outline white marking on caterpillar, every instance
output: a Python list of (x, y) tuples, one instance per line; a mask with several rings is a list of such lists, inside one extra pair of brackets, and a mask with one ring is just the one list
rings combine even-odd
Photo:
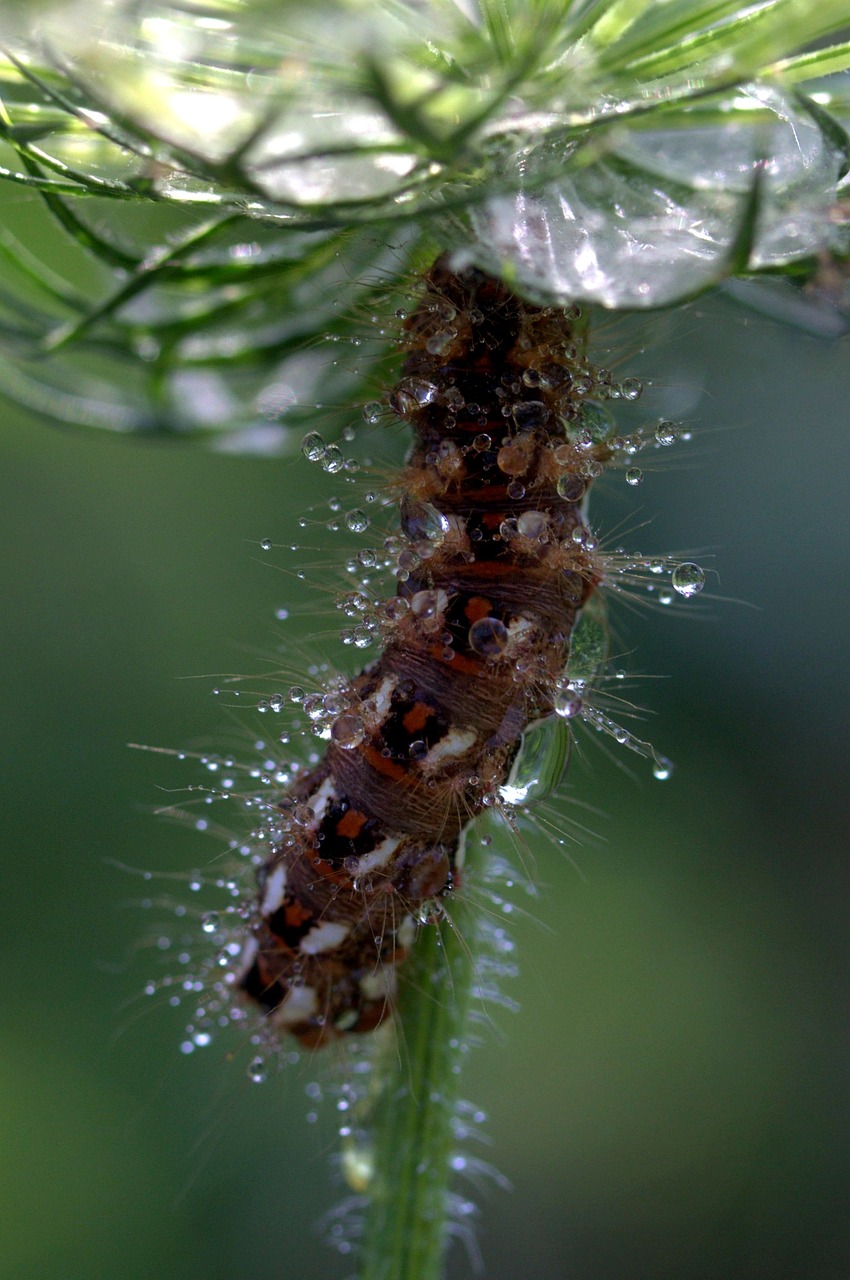
[(370, 696), (367, 701), (368, 705), (374, 708), (377, 724), (382, 724), (387, 718), (391, 711), (391, 700), (398, 683), (394, 676), (389, 676), (382, 680), (379, 686)]
[(267, 877), (260, 909), (264, 917), (272, 914), (281, 906), (284, 899), (287, 881), (287, 869), (284, 863), (278, 863)]
[(437, 767), (446, 759), (462, 756), (475, 742), (478, 736), (475, 730), (453, 728), (448, 731), (444, 737), (432, 747), (423, 761), (423, 767), (426, 772)]
[(291, 987), (280, 1006), (271, 1015), (275, 1024), (284, 1027), (295, 1025), (316, 1015), (318, 1011), (318, 1001), (317, 994), (314, 988), (304, 985)]
[(388, 837), (383, 840), (370, 852), (361, 856), (358, 861), (358, 869), (357, 874), (364, 874), (374, 870), (382, 868), (388, 864), (397, 848), (401, 843), (401, 838)]
[(368, 1000), (390, 999), (395, 995), (397, 984), (397, 974), (394, 968), (387, 966), (383, 966), (361, 977), (359, 984), (362, 993)]
[(336, 790), (334, 779), (330, 777), (323, 781), (312, 796), (308, 798), (307, 802), (315, 815), (317, 822), (321, 822), (330, 804), (338, 798), (338, 794)]
[(335, 949), (348, 935), (350, 931), (350, 926), (339, 922), (325, 921), (315, 926), (300, 941), (299, 948), (304, 954), (315, 955)]

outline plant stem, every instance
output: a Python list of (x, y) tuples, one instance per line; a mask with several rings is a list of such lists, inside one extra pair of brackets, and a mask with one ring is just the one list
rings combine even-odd
[[(439, 1280), (448, 1233), (448, 1197), (452, 1157), (456, 1144), (453, 1126), (476, 965), (474, 908), (465, 889), (452, 904), (451, 923), (423, 926), (409, 959), (402, 968), (402, 982), (396, 1013), (397, 1031), (377, 1068), (381, 1075), (381, 1092), (373, 1114), (374, 1166), (357, 1280)], [(475, 873), (468, 854), (464, 877), (468, 881)]]

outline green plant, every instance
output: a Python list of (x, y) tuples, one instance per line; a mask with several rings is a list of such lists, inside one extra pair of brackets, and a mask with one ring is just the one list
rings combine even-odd
[[(11, 43), (2, 85), (6, 143), (15, 153), (3, 176), (38, 192), (68, 235), (68, 253), (95, 260), (102, 280), (97, 300), (72, 286), (73, 258), (54, 273), (6, 233), (2, 245), (13, 284), (2, 323), (10, 357), (1, 382), (7, 395), (57, 420), (127, 431), (199, 436), (277, 454), (293, 450), (312, 414), (276, 396), (286, 371), (304, 383), (315, 339), (355, 335), (390, 274), (423, 264), (423, 243), (456, 248), (544, 304), (586, 299), (610, 307), (655, 307), (681, 300), (731, 275), (786, 275), (801, 283), (815, 278), (824, 251), (846, 260), (844, 88), (810, 84), (847, 67), (848, 46), (794, 52), (839, 30), (840, 7), (775, 4), (750, 12), (731, 5), (487, 6), (476, 23), (452, 5), (287, 8), (287, 38), (279, 36), (280, 7), (215, 5), (206, 10), (105, 13), (98, 37), (70, 43), (47, 33), (27, 48)], [(366, 1247), (373, 1275), (422, 1275), (387, 1239), (397, 1230), (390, 1220)], [(369, 400), (388, 344), (377, 341), (375, 363), (322, 392), (323, 400)], [(446, 1157), (410, 1143), (408, 1169)], [(421, 947), (414, 987), (440, 960)], [(577, 252), (572, 215), (579, 215), (584, 253)], [(428, 1067), (443, 1076), (454, 1064), (449, 1057)], [(128, 354), (134, 382), (125, 388)]]

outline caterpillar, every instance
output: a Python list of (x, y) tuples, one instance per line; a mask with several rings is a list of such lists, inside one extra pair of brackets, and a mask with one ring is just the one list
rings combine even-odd
[[(634, 379), (620, 385), (586, 358), (586, 326), (579, 310), (534, 305), (476, 267), (455, 268), (445, 255), (426, 273), (418, 306), (403, 321), (401, 376), (382, 407), (413, 430), (414, 444), (397, 485), (400, 529), (394, 540), (397, 592), (379, 606), (383, 651), (350, 684), (333, 692), (328, 750), (277, 802), (273, 841), (258, 872), (256, 897), (233, 983), (275, 1030), (288, 1032), (309, 1049), (377, 1027), (392, 1009), (399, 966), (445, 896), (462, 888), (464, 832), (475, 817), (505, 794), (524, 737), (538, 721), (584, 715), (610, 731), (612, 722), (583, 703), (583, 684), (567, 665), (579, 623), (590, 614), (603, 580), (672, 566), (601, 553), (585, 521), (588, 488), (609, 464), (630, 460), (645, 444), (670, 445), (679, 432), (666, 422), (649, 433), (618, 437), (597, 402), (641, 393)], [(703, 570), (688, 563), (672, 564), (674, 588), (687, 597), (702, 588)], [(302, 449), (314, 461), (326, 451), (322, 439), (310, 432)], [(655, 759), (657, 777), (670, 767), (644, 743), (630, 744)]]

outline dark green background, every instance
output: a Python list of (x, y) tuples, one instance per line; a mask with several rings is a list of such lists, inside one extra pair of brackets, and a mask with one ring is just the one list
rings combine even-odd
[[(509, 987), (523, 1011), (500, 1014), (463, 1087), (488, 1113), (492, 1146), (481, 1151), (515, 1186), (478, 1195), (487, 1276), (597, 1280), (842, 1279), (848, 1274), (846, 993), (848, 617), (847, 568), (849, 346), (806, 338), (715, 298), (685, 311), (634, 364), (674, 386), (704, 381), (706, 391), (692, 421), (706, 433), (635, 492), (612, 480), (608, 523), (654, 521), (622, 541), (654, 550), (710, 548), (720, 577), (709, 588), (742, 603), (712, 602), (706, 622), (619, 610), (630, 668), (671, 677), (642, 686), (637, 696), (656, 713), (648, 733), (679, 765), (669, 784), (654, 783), (639, 760), (632, 780), (594, 749), (572, 772), (570, 794), (604, 811), (586, 820), (601, 837), (562, 857), (545, 844), (533, 849), (541, 897), (515, 926), (523, 976)], [(327, 476), (305, 464), (210, 454), (201, 449), (55, 430), (4, 407), (0, 433), (4, 879), (0, 1276), (16, 1280), (237, 1280), (345, 1276), (352, 1268), (316, 1243), (315, 1222), (343, 1193), (331, 1188), (332, 1115), (310, 1127), (305, 1087), (322, 1073), (309, 1063), (250, 1086), (238, 1042), (181, 1057), (183, 1016), (137, 994), (157, 963), (134, 953), (150, 922), (132, 903), (144, 890), (108, 861), (178, 873), (218, 854), (217, 845), (152, 818), (162, 792), (190, 780), (171, 760), (126, 751), (127, 741), (176, 746), (216, 740), (222, 713), (199, 674), (261, 668), (280, 637), (274, 609), (306, 597), (284, 573), (295, 562), (282, 550), (263, 558), (258, 539), (297, 540), (297, 515), (332, 492)], [(322, 656), (310, 634), (340, 620), (302, 616), (301, 641)], [(326, 541), (316, 578), (334, 585), (334, 543)], [(184, 885), (166, 881), (162, 891), (188, 897)], [(452, 1275), (469, 1272), (460, 1251)]]

